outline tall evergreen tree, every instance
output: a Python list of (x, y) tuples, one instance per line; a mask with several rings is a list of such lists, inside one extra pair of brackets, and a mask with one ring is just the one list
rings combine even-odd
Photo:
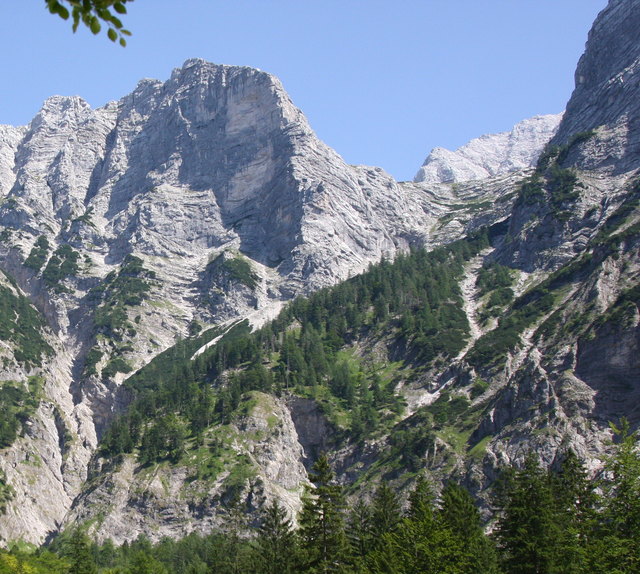
[(309, 477), (314, 486), (307, 494), (303, 502), (303, 506), (299, 519), (299, 532), (307, 570), (314, 573), (341, 572), (345, 571), (347, 556), (347, 541), (345, 531), (345, 504), (342, 488), (334, 482), (334, 474), (325, 454), (321, 454), (312, 467), (312, 471)]
[(265, 510), (256, 540), (254, 552), (256, 566), (254, 571), (258, 574), (292, 574), (298, 571), (298, 557), (296, 537), (292, 527), (291, 521), (287, 516), (286, 510), (275, 499)]
[(98, 570), (91, 548), (91, 542), (87, 536), (79, 528), (72, 532), (66, 551), (70, 562), (69, 574), (97, 574)]
[(574, 452), (570, 450), (565, 455), (558, 472), (551, 475), (551, 485), (555, 500), (558, 539), (556, 543), (559, 550), (555, 553), (556, 559), (556, 570), (570, 574), (582, 572), (588, 569), (586, 564), (588, 549), (594, 534), (597, 519), (596, 510), (599, 503), (595, 490), (594, 481), (590, 480), (584, 467)]
[(460, 542), (466, 556), (466, 572), (481, 574), (490, 574), (498, 572), (498, 565), (497, 554), (494, 546), (484, 532), (481, 525), (480, 514), (469, 492), (461, 486), (453, 482), (448, 482), (442, 492), (442, 503), (440, 514), (442, 522)]
[(371, 507), (371, 525), (370, 529), (374, 540), (379, 539), (385, 534), (392, 531), (398, 524), (402, 518), (400, 501), (397, 495), (387, 482), (383, 480), (380, 484), (374, 494)]
[(628, 574), (640, 571), (640, 454), (638, 450), (638, 432), (631, 432), (628, 422), (624, 419), (620, 427), (611, 424), (616, 440), (615, 453), (606, 461), (604, 477), (602, 484), (604, 505), (598, 537), (589, 547), (589, 563), (592, 573), (603, 573)]
[(530, 455), (526, 459), (522, 470), (508, 469), (502, 475), (498, 490), (497, 503), (502, 512), (498, 520), (495, 533), (502, 555), (504, 568), (511, 574), (537, 574), (550, 572), (557, 548), (556, 543), (559, 536), (558, 525), (553, 495), (547, 471), (541, 468), (537, 459)]

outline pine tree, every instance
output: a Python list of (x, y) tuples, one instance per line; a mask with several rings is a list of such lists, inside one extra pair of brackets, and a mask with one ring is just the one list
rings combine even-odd
[(556, 555), (557, 548), (556, 543), (559, 537), (559, 526), (550, 482), (548, 474), (533, 456), (528, 456), (522, 470), (508, 469), (503, 474), (496, 501), (503, 512), (498, 520), (495, 533), (502, 553), (503, 565), (509, 574), (537, 574), (550, 571)]
[(611, 425), (617, 442), (614, 454), (606, 461), (604, 477), (602, 484), (604, 505), (599, 534), (589, 547), (588, 558), (591, 572), (600, 573), (630, 574), (640, 571), (640, 454), (638, 450), (638, 436), (636, 432), (631, 432), (627, 420), (623, 419), (621, 426)]
[(76, 529), (72, 534), (68, 544), (68, 556), (70, 563), (69, 574), (97, 574), (98, 571), (96, 563), (91, 550), (91, 543), (87, 536), (80, 530)]
[(334, 474), (330, 467), (326, 454), (321, 454), (312, 467), (312, 471), (309, 477), (314, 486), (305, 496), (299, 520), (300, 527), (299, 532), (302, 548), (305, 553), (304, 558), (308, 571), (321, 573), (332, 572), (344, 572), (347, 555), (347, 542), (346, 538), (344, 512), (345, 506), (342, 488), (334, 482)]
[(564, 457), (559, 471), (551, 476), (551, 485), (555, 501), (558, 526), (557, 530), (558, 534), (556, 558), (556, 567), (558, 571), (569, 573), (585, 572), (589, 545), (594, 535), (597, 518), (596, 512), (599, 502), (595, 490), (595, 483), (588, 478), (586, 470), (573, 451), (568, 451)]
[(350, 510), (347, 525), (347, 536), (349, 543), (350, 551), (356, 562), (359, 562), (372, 549), (374, 541), (373, 534), (371, 528), (372, 523), (370, 506), (361, 500), (358, 500)]
[(260, 574), (291, 574), (297, 571), (297, 557), (296, 540), (291, 521), (287, 516), (286, 510), (275, 499), (264, 511), (261, 525), (256, 539), (254, 552), (256, 565), (255, 573)]
[(442, 492), (442, 506), (440, 512), (440, 516), (443, 523), (459, 541), (465, 554), (465, 571), (470, 573), (485, 574), (490, 574), (498, 571), (497, 553), (492, 543), (484, 533), (481, 525), (480, 514), (469, 492), (461, 486), (450, 481), (445, 486)]
[(399, 499), (397, 495), (386, 481), (381, 482), (373, 496), (371, 508), (371, 530), (374, 540), (379, 539), (385, 534), (394, 530), (400, 521), (401, 517), (401, 507)]

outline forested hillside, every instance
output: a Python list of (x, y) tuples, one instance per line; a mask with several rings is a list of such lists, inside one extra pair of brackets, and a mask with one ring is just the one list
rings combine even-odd
[(79, 527), (64, 533), (47, 548), (34, 551), (16, 544), (10, 551), (0, 551), (0, 572), (67, 573), (174, 573), (201, 572), (275, 574), (303, 572), (422, 573), (444, 574), (475, 573), (493, 574), (554, 572), (591, 573), (634, 572), (638, 563), (638, 532), (640, 489), (640, 457), (635, 449), (637, 438), (626, 424), (615, 429), (616, 446), (601, 475), (591, 479), (572, 451), (567, 451), (556, 470), (542, 470), (533, 454), (527, 458), (522, 468), (510, 467), (503, 469), (493, 497), (492, 534), (487, 536), (470, 493), (454, 482), (448, 482), (438, 495), (425, 477), (420, 477), (404, 502), (385, 481), (379, 484), (368, 500), (347, 504), (344, 487), (337, 483), (326, 456), (321, 455), (311, 468), (310, 481), (296, 527), (278, 501), (260, 505), (258, 521), (251, 524), (239, 498), (231, 501), (232, 519), (224, 530), (205, 536), (193, 534), (179, 540), (165, 538), (154, 544), (144, 536), (116, 548), (111, 541), (96, 545)]

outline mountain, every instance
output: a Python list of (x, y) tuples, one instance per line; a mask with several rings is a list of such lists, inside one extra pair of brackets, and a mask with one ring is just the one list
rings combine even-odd
[[(352, 167), (316, 138), (301, 112), (294, 107), (277, 79), (261, 71), (190, 60), (166, 82), (143, 80), (130, 96), (94, 111), (80, 97), (51, 97), (27, 128), (4, 127), (1, 152), (4, 196), (0, 212), (2, 269), (45, 317), (47, 341), (54, 352), (28, 364), (12, 356), (4, 377), (26, 388), (29, 377), (45, 378), (31, 426), (13, 444), (1, 468), (16, 495), (0, 525), (0, 536), (41, 540), (61, 523), (87, 474), (88, 462), (104, 430), (130, 399), (119, 385), (133, 372), (180, 339), (210, 326), (249, 317), (255, 325), (276, 314), (284, 301), (354, 275), (382, 257), (390, 259), (410, 248), (461, 236), (476, 218), (475, 210), (463, 210), (458, 224), (438, 231), (435, 221), (458, 201), (482, 202), (494, 199), (502, 189), (452, 191), (447, 188), (425, 189), (412, 185), (401, 186), (379, 168)], [(36, 479), (21, 466), (32, 453), (43, 462)]]
[(472, 140), (455, 151), (439, 148), (433, 149), (414, 178), (414, 182), (437, 183), (445, 183), (484, 179), (491, 177), (525, 169), (534, 166), (542, 150), (555, 133), (562, 118), (562, 114), (533, 117), (516, 124), (510, 132), (488, 135)]
[[(578, 68), (576, 87), (555, 135), (533, 127), (479, 140), (497, 149), (480, 180), (397, 183), (379, 168), (348, 165), (318, 139), (275, 78), (261, 71), (189, 60), (165, 82), (144, 80), (125, 98), (94, 111), (80, 98), (51, 97), (29, 126), (0, 128), (0, 301), (3, 375), (0, 390), (0, 542), (21, 538), (38, 544), (70, 525), (85, 524), (93, 534), (119, 543), (143, 533), (153, 539), (224, 528), (241, 508), (251, 520), (264, 500), (280, 499), (293, 516), (299, 510), (310, 464), (323, 449), (353, 497), (366, 496), (382, 478), (404, 491), (424, 471), (437, 482), (455, 475), (484, 503), (503, 464), (521, 463), (529, 451), (552, 467), (569, 447), (594, 470), (607, 453), (611, 422), (625, 416), (637, 427), (639, 323), (638, 288), (639, 155), (636, 138), (639, 46), (632, 33), (640, 22), (636, 0), (612, 0), (595, 22)], [(454, 174), (462, 161), (458, 155), (447, 169)], [(518, 171), (510, 171), (524, 154), (528, 159)]]

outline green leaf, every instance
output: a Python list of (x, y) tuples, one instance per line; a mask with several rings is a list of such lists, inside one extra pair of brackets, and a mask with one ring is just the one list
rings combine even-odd
[(117, 2), (113, 5), (114, 10), (118, 13), (121, 14), (126, 14), (127, 12), (126, 8), (123, 3)]
[(124, 38), (120, 38), (119, 42), (122, 47), (126, 47), (126, 40)]
[(59, 5), (57, 9), (57, 12), (59, 16), (65, 20), (69, 18), (70, 13), (69, 13), (68, 9), (63, 6)]
[(57, 0), (47, 0), (47, 5), (48, 9), (51, 14), (55, 14), (57, 13), (60, 6)]
[(91, 32), (95, 35), (99, 33), (101, 29), (101, 27), (100, 23), (97, 18), (93, 17), (90, 24), (90, 28)]
[(109, 21), (113, 24), (115, 28), (119, 29), (123, 27), (121, 20), (114, 16), (110, 16)]
[(116, 42), (118, 35), (117, 37), (117, 33), (113, 28), (109, 28), (107, 34), (109, 38), (112, 42)]

